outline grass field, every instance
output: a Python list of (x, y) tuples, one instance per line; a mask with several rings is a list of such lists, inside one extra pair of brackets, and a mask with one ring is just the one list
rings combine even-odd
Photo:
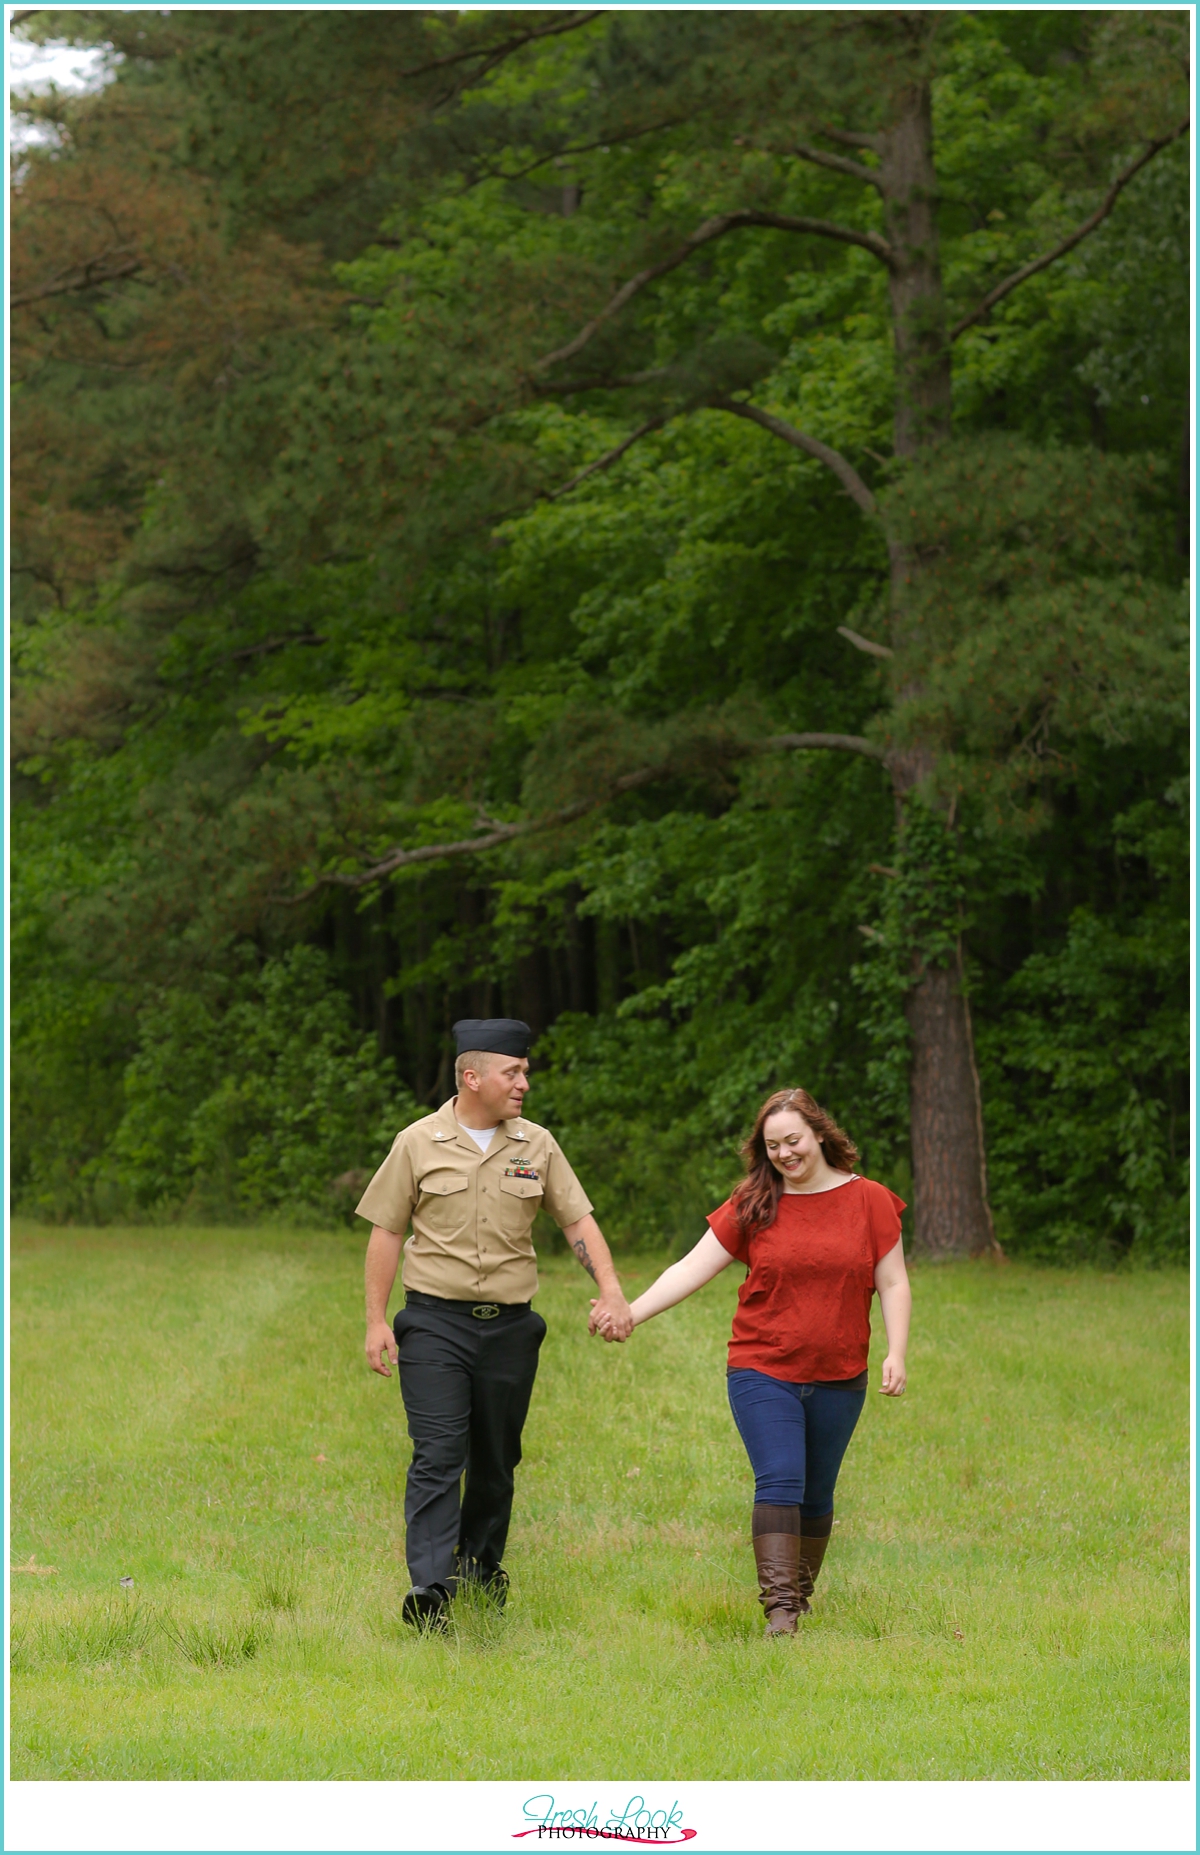
[[(507, 1617), (461, 1609), (447, 1641), (416, 1640), (399, 1621), (404, 1575), (400, 1495), (407, 1444), (397, 1386), (369, 1376), (361, 1358), (361, 1237), (236, 1231), (50, 1231), (17, 1226), (12, 1254), (13, 1778), (380, 1779), (1161, 1779), (1187, 1776), (1187, 1283), (1180, 1273), (1115, 1275), (973, 1265), (917, 1269), (909, 1395), (895, 1403), (872, 1392), (841, 1476), (839, 1516), (813, 1616), (796, 1641), (762, 1642), (747, 1535), (752, 1482), (723, 1397), (724, 1349), (737, 1270), (617, 1348), (585, 1338), (586, 1281), (572, 1261), (550, 1260), (538, 1305), (551, 1323), (529, 1423), (508, 1557), (514, 1588)], [(641, 1257), (623, 1271), (635, 1287), (655, 1270)]]

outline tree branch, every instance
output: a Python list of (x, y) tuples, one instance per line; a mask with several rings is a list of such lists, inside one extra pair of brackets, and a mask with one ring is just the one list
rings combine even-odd
[(614, 797), (664, 776), (667, 768), (642, 768), (618, 778), (604, 791), (536, 818), (495, 825), (481, 836), (442, 844), (422, 846), (409, 850), (397, 847), (365, 871), (351, 874), (338, 872), (325, 873), (303, 895), (291, 899), (297, 903), (311, 898), (321, 887), (332, 885), (350, 888), (361, 888), (403, 867), (450, 857), (476, 854), (522, 836), (552, 829), (571, 822), (602, 806)]
[(782, 151), (817, 165), (842, 174), (882, 191), (882, 180), (879, 173), (847, 158), (828, 153), (805, 144), (794, 144), (789, 148)]
[(573, 30), (600, 16), (600, 9), (576, 14), (568, 14), (565, 20), (527, 32), (495, 45), (464, 50), (397, 74), (398, 79), (412, 79), (449, 66), (477, 58), (490, 59), (505, 56), (531, 42)]
[(547, 396), (563, 396), (592, 391), (608, 391), (631, 388), (651, 383), (657, 380), (669, 378), (674, 370), (668, 366), (660, 366), (628, 375), (593, 376), (562, 382), (547, 383), (535, 389), (539, 394)]
[(986, 317), (994, 306), (1026, 280), (1048, 267), (1071, 250), (1099, 226), (1112, 210), (1122, 190), (1153, 157), (1188, 131), (1191, 123), (1186, 119), (1174, 131), (1150, 144), (1146, 150), (1119, 175), (1110, 187), (1101, 204), (1079, 227), (1055, 247), (1022, 267), (988, 293), (974, 309), (950, 330), (948, 340), (952, 342), (969, 328)]
[(78, 292), (136, 274), (144, 267), (145, 259), (133, 250), (109, 250), (69, 271), (60, 272), (40, 286), (13, 295), (10, 300), (10, 308), (27, 306), (57, 295)]
[(877, 657), (887, 659), (893, 658), (895, 654), (891, 648), (868, 639), (846, 626), (840, 625), (836, 627), (838, 633), (850, 642), (858, 650)]
[(294, 645), (309, 646), (322, 646), (329, 640), (324, 636), (310, 631), (269, 638), (258, 643), (235, 650), (215, 659), (210, 667), (214, 669), (228, 663), (244, 661)]
[(478, 87), (486, 77), (513, 53), (534, 40), (574, 30), (598, 16), (596, 11), (579, 15), (565, 22), (529, 33), (510, 42), (498, 46), (471, 70), (457, 74), (449, 80), (449, 86), (434, 104), (434, 109), (440, 109), (460, 96), (468, 84)]
[(823, 463), (835, 473), (855, 503), (868, 515), (875, 515), (876, 503), (871, 492), (848, 461), (837, 451), (793, 427), (782, 420), (748, 403), (717, 395), (710, 398), (707, 403), (714, 408), (748, 420)]
[[(875, 498), (852, 466), (838, 451), (757, 407), (719, 395), (711, 395), (699, 404), (732, 414), (759, 425), (774, 435), (823, 463), (836, 474), (852, 498), (865, 513), (872, 515), (876, 512)], [(667, 412), (646, 422), (610, 451), (586, 466), (558, 489), (543, 493), (543, 499), (550, 501), (559, 499), (592, 475), (613, 465), (640, 439), (663, 426), (688, 407), (680, 407), (677, 412)], [(883, 653), (887, 647), (873, 647)], [(625, 383), (613, 380), (613, 386)]]
[[(336, 886), (358, 890), (404, 867), (442, 859), (477, 854), (524, 836), (544, 832), (578, 820), (621, 794), (674, 775), (678, 769), (669, 764), (639, 769), (616, 778), (607, 788), (573, 804), (532, 819), (493, 825), (480, 836), (406, 850), (398, 846), (365, 871), (324, 873), (302, 894), (287, 899), (288, 905), (297, 905), (314, 897), (323, 887)], [(829, 749), (862, 755), (883, 762), (886, 750), (863, 737), (836, 733), (787, 733), (752, 742), (723, 743), (725, 754), (738, 759), (775, 751)]]
[(814, 749), (827, 749), (854, 753), (881, 761), (885, 760), (885, 750), (865, 737), (833, 733), (790, 733), (767, 738), (762, 742), (746, 749), (750, 753), (785, 750)]
[(821, 125), (819, 132), (827, 138), (838, 142), (845, 146), (861, 148), (879, 152), (881, 138), (878, 135), (840, 130), (828, 125)]
[(575, 355), (590, 341), (598, 329), (615, 315), (647, 285), (677, 268), (707, 244), (731, 231), (747, 227), (758, 227), (827, 237), (864, 248), (890, 268), (894, 267), (895, 256), (890, 245), (876, 233), (864, 232), (828, 221), (748, 210), (714, 216), (706, 221), (667, 258), (639, 272), (617, 291), (606, 306), (568, 343), (533, 363), (534, 370), (540, 372)]
[(667, 413), (645, 423), (609, 452), (585, 467), (558, 489), (544, 493), (544, 499), (550, 501), (556, 500), (571, 491), (591, 475), (612, 465), (644, 436), (666, 424), (673, 414)]
[[(474, 176), (456, 197), (462, 197), (475, 186), (488, 179), (498, 179), (511, 183), (526, 177), (545, 165), (599, 149), (607, 149), (611, 144), (611, 137), (583, 144), (566, 145), (552, 154), (540, 155), (527, 166), (516, 171), (482, 168), (474, 171)], [(623, 132), (619, 137), (622, 147), (647, 135), (678, 126), (681, 119), (665, 119), (640, 129)], [(379, 243), (391, 242), (397, 245), (401, 242), (378, 240)]]

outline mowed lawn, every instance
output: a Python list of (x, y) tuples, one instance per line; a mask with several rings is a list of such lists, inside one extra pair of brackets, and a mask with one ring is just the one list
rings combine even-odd
[[(538, 1304), (550, 1325), (529, 1423), (508, 1556), (514, 1591), (506, 1618), (464, 1609), (446, 1641), (416, 1639), (405, 1627), (401, 1488), (407, 1445), (397, 1385), (369, 1376), (361, 1356), (361, 1236), (264, 1231), (54, 1231), (17, 1226), (12, 1251), (12, 1776), (27, 1779), (1161, 1779), (1187, 1776), (1187, 1285), (1184, 1276), (963, 1265), (916, 1269), (909, 1395), (897, 1403), (871, 1393), (842, 1475), (837, 1523), (814, 1614), (795, 1641), (763, 1643), (747, 1537), (753, 1484), (724, 1399), (724, 1354), (737, 1270), (616, 1348), (586, 1338), (587, 1282), (572, 1260), (550, 1259)], [(623, 1266), (627, 1285), (647, 1282), (657, 1266), (642, 1257)]]

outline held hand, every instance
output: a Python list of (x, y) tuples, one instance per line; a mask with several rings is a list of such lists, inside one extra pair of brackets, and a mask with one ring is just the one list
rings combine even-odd
[(900, 1356), (889, 1353), (883, 1364), (881, 1389), (882, 1395), (894, 1397), (903, 1395), (906, 1385), (906, 1370), (904, 1360)]
[(370, 1323), (367, 1329), (365, 1347), (367, 1362), (372, 1370), (381, 1376), (390, 1378), (391, 1374), (387, 1361), (396, 1366), (398, 1359), (398, 1350), (392, 1327), (385, 1321)]
[(592, 1301), (588, 1325), (589, 1334), (600, 1333), (607, 1342), (625, 1342), (633, 1331), (634, 1322), (628, 1302), (617, 1286)]
[(594, 1336), (598, 1333), (607, 1341), (612, 1341), (615, 1337), (613, 1329), (613, 1317), (610, 1310), (605, 1307), (600, 1300), (593, 1299), (590, 1304), (591, 1310), (588, 1321), (588, 1336)]

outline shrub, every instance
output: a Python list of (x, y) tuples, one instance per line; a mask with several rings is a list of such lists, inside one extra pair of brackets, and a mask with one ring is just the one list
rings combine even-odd
[(979, 1032), (991, 1184), (1005, 1246), (1011, 1253), (1069, 1260), (1129, 1254), (1142, 1261), (1186, 1260), (1188, 1246), (1186, 921), (1149, 916), (1129, 932), (1083, 908), (1074, 915), (1065, 944), (1057, 953), (1031, 956), (1008, 984), (1005, 1015)]
[(181, 989), (162, 993), (143, 1009), (138, 1021), (139, 1043), (124, 1075), (125, 1112), (109, 1149), (115, 1175), (126, 1196), (142, 1208), (206, 1214), (345, 1211), (352, 1189), (334, 1182), (355, 1170), (376, 1165), (400, 1128), (420, 1112), (389, 1061), (353, 1024), (350, 1001), (332, 980), (327, 959), (319, 950), (302, 944), (243, 980), (224, 1011)]

